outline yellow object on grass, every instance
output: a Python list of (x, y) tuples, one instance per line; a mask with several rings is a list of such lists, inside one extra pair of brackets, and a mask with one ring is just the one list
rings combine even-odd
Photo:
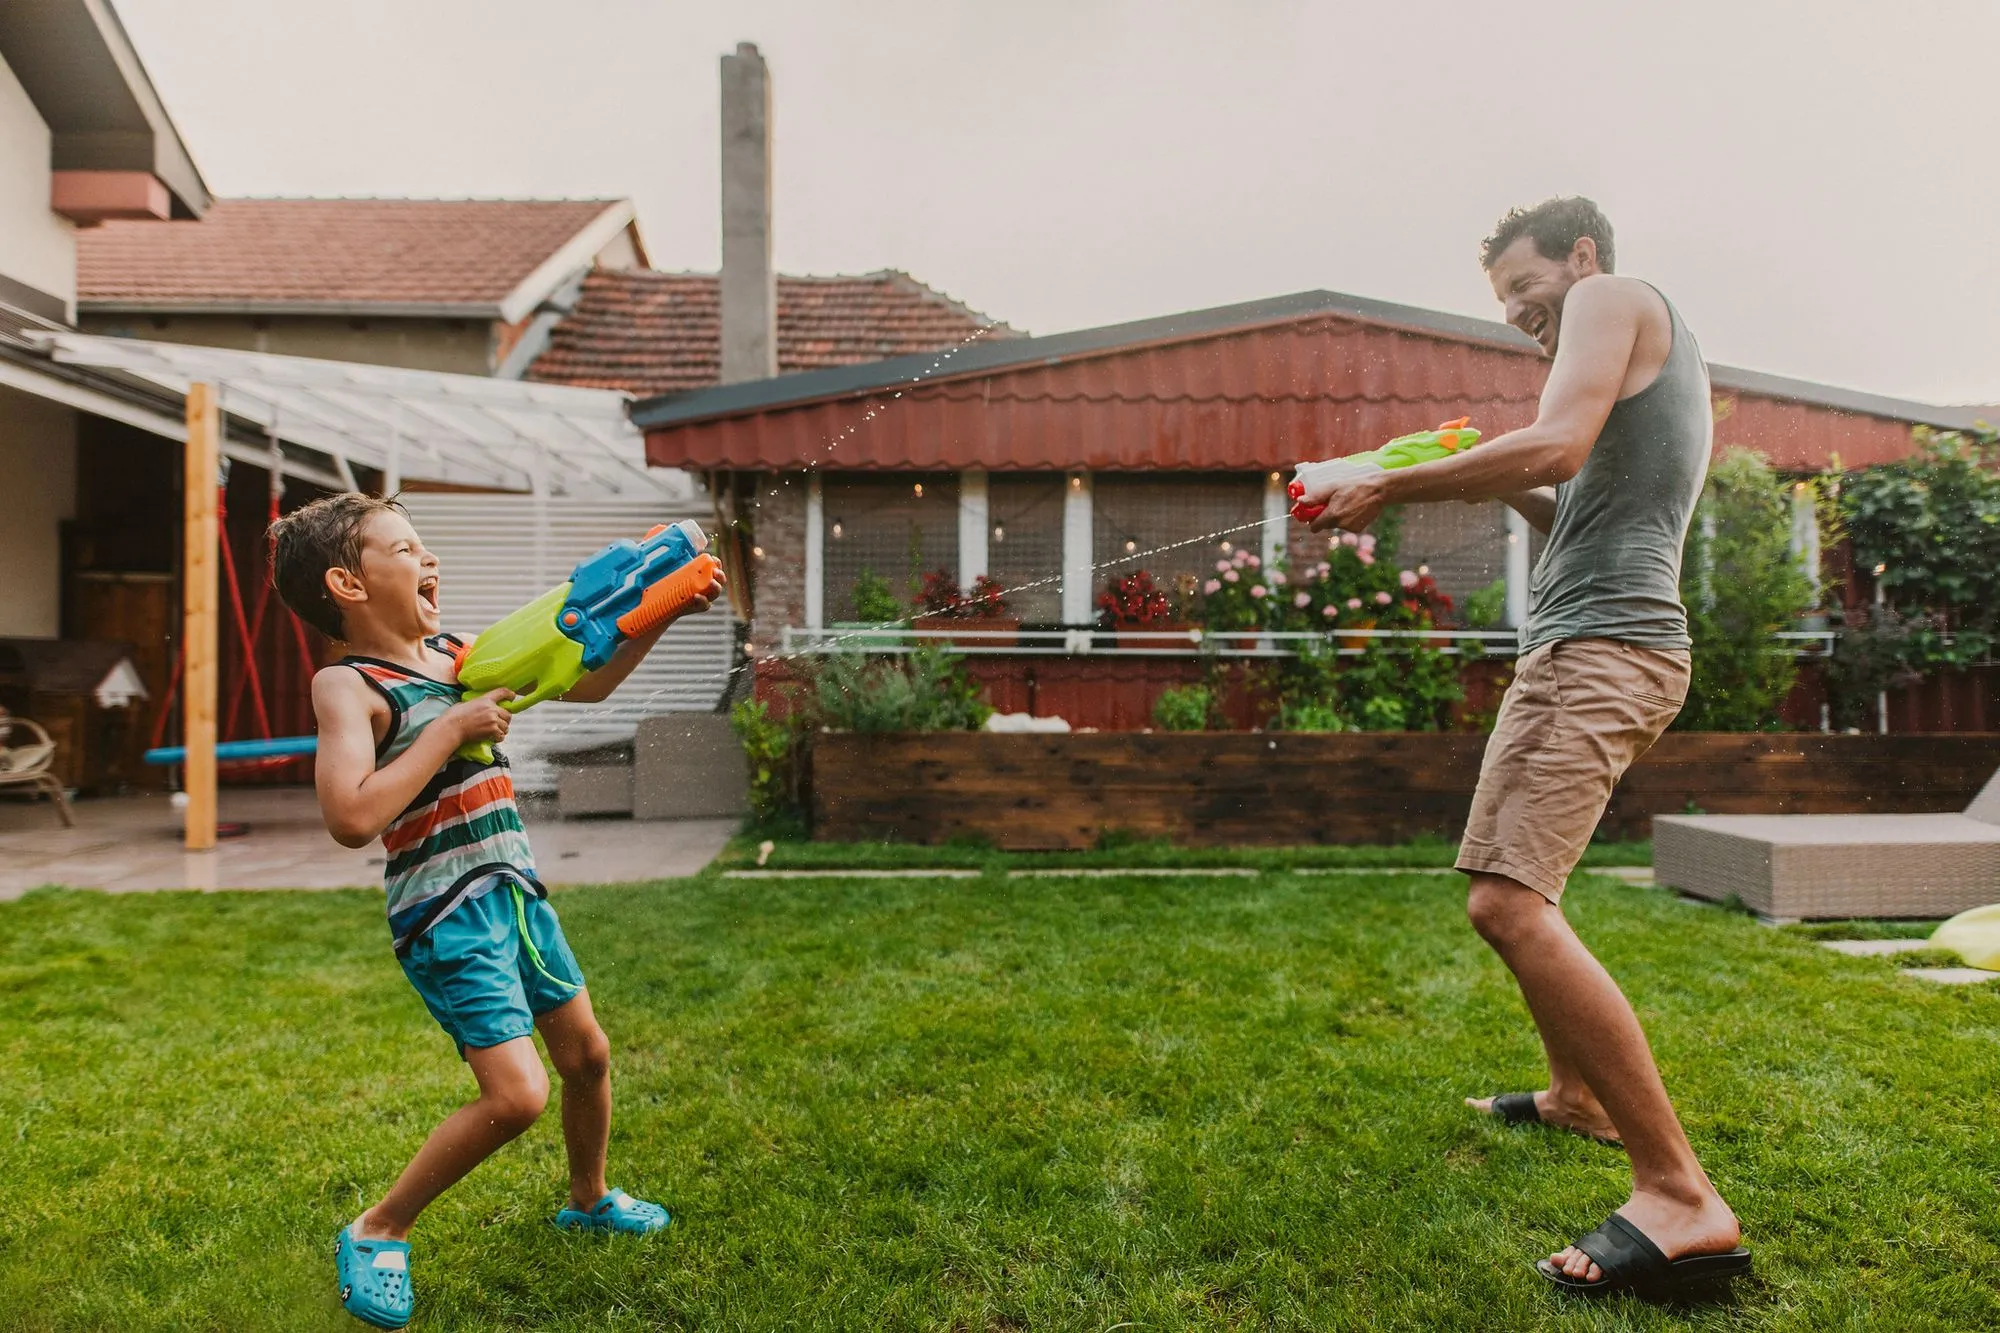
[(2000, 904), (1992, 904), (1962, 912), (1940, 925), (1930, 938), (1930, 943), (1936, 948), (1956, 952), (1968, 967), (1990, 971), (2000, 971)]

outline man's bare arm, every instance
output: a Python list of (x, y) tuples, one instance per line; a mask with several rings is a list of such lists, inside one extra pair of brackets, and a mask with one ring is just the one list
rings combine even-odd
[(319, 731), (315, 770), (316, 789), (328, 831), (342, 846), (361, 847), (372, 841), (395, 820), (460, 746), (470, 741), (504, 739), (507, 717), (497, 700), (512, 695), (504, 690), (453, 707), (423, 730), (415, 742), (392, 762), (377, 769), (370, 688), (358, 675), (342, 667), (329, 667), (317, 673), (311, 687)]
[(1308, 502), (1324, 501), (1328, 508), (1313, 525), (1315, 530), (1365, 528), (1387, 505), (1448, 500), (1483, 501), (1557, 484), (1574, 476), (1581, 468), (1622, 388), (1645, 309), (1641, 289), (1627, 290), (1609, 278), (1595, 277), (1577, 283), (1566, 299), (1561, 343), (1534, 423), (1451, 457), (1334, 484), (1302, 497)]
[(1540, 487), (1535, 489), (1507, 494), (1499, 497), (1500, 501), (1521, 515), (1531, 526), (1545, 534), (1551, 530), (1556, 510), (1556, 495), (1553, 487)]

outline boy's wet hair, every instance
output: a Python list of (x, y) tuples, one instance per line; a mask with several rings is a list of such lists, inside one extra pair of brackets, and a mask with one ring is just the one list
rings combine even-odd
[(1579, 238), (1590, 235), (1595, 244), (1599, 269), (1605, 273), (1614, 273), (1614, 250), (1612, 225), (1595, 203), (1586, 197), (1574, 196), (1549, 199), (1530, 208), (1514, 208), (1498, 223), (1493, 234), (1482, 241), (1481, 264), (1489, 272), (1501, 254), (1523, 235), (1530, 237), (1542, 258), (1559, 261), (1568, 258)]
[(348, 492), (320, 498), (278, 519), (270, 528), (272, 543), (272, 582), (280, 597), (299, 617), (332, 639), (344, 638), (343, 618), (326, 585), (326, 572), (332, 568), (360, 569), (363, 527), (376, 514), (405, 512), (397, 501), (356, 492)]

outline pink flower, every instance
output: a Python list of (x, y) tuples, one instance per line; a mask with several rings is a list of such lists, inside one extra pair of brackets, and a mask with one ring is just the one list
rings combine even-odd
[(1320, 562), (1316, 568), (1318, 574), (1322, 579), (1331, 575), (1331, 567), (1329, 563), (1325, 562)]
[(1405, 589), (1413, 588), (1418, 583), (1418, 576), (1408, 569), (1400, 571), (1398, 575), (1400, 586)]
[(1358, 597), (1350, 597), (1346, 603), (1347, 608), (1351, 610), (1359, 610), (1362, 606), (1362, 600)]
[(1324, 618), (1332, 619), (1336, 617), (1338, 613), (1338, 608), (1330, 604), (1323, 608), (1322, 614)]
[(1392, 603), (1393, 599), (1390, 593), (1386, 591), (1381, 591), (1376, 593), (1374, 599), (1378, 605), (1386, 606)]
[(1358, 553), (1358, 558), (1361, 564), (1365, 567), (1371, 567), (1375, 562), (1375, 558), (1371, 551), (1364, 549)]
[[(1360, 546), (1360, 540), (1355, 533), (1348, 532), (1344, 532), (1340, 534), (1340, 543), (1351, 548)], [(1370, 544), (1372, 548), (1372, 538)]]
[(1230, 568), (1222, 572), (1222, 578), (1229, 583), (1235, 583), (1239, 581), (1240, 576), (1238, 572), (1235, 568)]
[(1280, 586), (1284, 586), (1288, 581), (1288, 577), (1284, 571), (1280, 570), (1273, 570), (1270, 575), (1270, 582), (1275, 585)]
[(1261, 599), (1267, 596), (1267, 588), (1260, 584), (1252, 586), (1249, 591), (1252, 598)]
[(1302, 609), (1310, 605), (1311, 599), (1310, 593), (1300, 592), (1294, 596), (1294, 606)]
[(1203, 589), (1204, 593), (1210, 595), (1217, 593), (1220, 589), (1222, 585), (1221, 580), (1212, 578), (1205, 582)]
[(1225, 571), (1230, 568), (1230, 562), (1226, 559), (1221, 559), (1216, 562), (1216, 569), (1218, 573)]
[(1233, 552), (1230, 558), (1232, 565), (1238, 568), (1242, 567), (1247, 559), (1249, 554), (1247, 551), (1239, 548)]
[(1377, 538), (1371, 533), (1360, 535), (1359, 542), (1362, 549), (1371, 552), (1374, 550), (1377, 544)]
[(1261, 560), (1258, 556), (1246, 554), (1245, 564), (1252, 569), (1257, 569), (1261, 567)]

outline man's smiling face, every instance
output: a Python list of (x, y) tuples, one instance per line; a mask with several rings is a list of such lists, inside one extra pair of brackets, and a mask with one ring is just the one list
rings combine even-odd
[(1518, 236), (1494, 261), (1488, 273), (1496, 297), (1505, 305), (1507, 322), (1535, 339), (1547, 356), (1553, 357), (1557, 349), (1563, 304), (1570, 287), (1596, 270), (1594, 247), (1586, 237), (1568, 257), (1558, 260), (1543, 256), (1530, 236)]

